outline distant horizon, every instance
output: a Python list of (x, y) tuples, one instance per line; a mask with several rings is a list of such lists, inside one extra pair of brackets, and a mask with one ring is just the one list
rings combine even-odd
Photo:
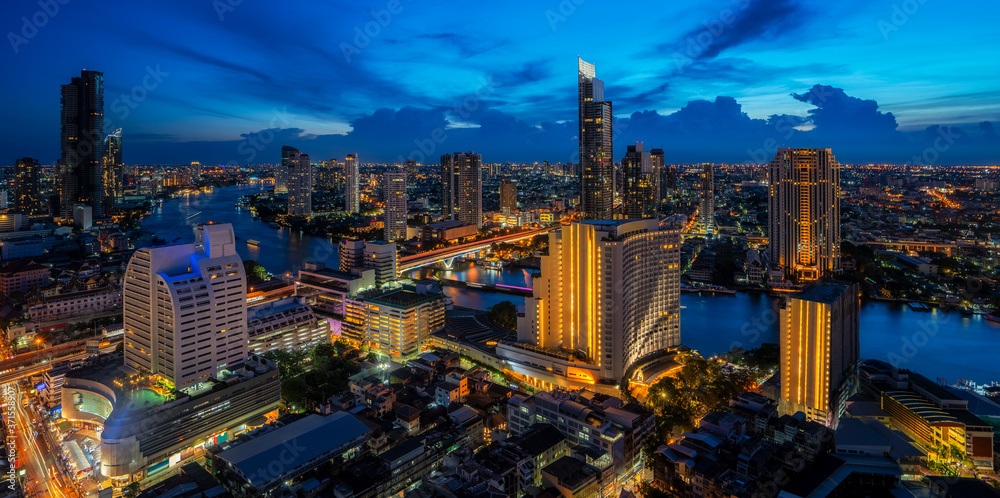
[[(1000, 65), (987, 63), (995, 55), (984, 39), (991, 39), (1000, 4), (985, 2), (955, 5), (927, 2), (905, 13), (892, 5), (857, 1), (826, 5), (806, 0), (722, 0), (665, 5), (647, 1), (628, 10), (647, 14), (622, 16), (615, 5), (591, 2), (525, 2), (461, 7), (377, 2), (297, 3), (280, 7), (253, 4), (149, 5), (112, 0), (86, 9), (66, 3), (54, 14), (41, 12), (34, 3), (5, 4), (9, 47), (0, 50), (0, 60), (13, 76), (0, 81), (12, 118), (0, 123), (2, 163), (29, 156), (51, 165), (59, 156), (59, 88), (85, 68), (105, 73), (105, 129), (123, 128), (125, 164), (269, 164), (279, 161), (281, 145), (291, 145), (316, 158), (340, 158), (355, 150), (377, 163), (401, 162), (409, 156), (429, 164), (444, 152), (475, 149), (491, 162), (577, 162), (576, 55), (593, 64), (613, 104), (616, 163), (624, 156), (625, 145), (639, 141), (665, 150), (666, 163), (763, 163), (780, 147), (829, 147), (843, 164), (1000, 165)], [(610, 32), (649, 32), (643, 37), (594, 37), (595, 24)], [(454, 15), (472, 16), (475, 22), (455, 24)], [(66, 49), (83, 41), (88, 50)]]

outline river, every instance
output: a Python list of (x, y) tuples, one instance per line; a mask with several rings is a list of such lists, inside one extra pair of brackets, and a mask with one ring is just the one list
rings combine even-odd
[[(932, 379), (945, 378), (951, 384), (960, 378), (982, 382), (1000, 380), (1000, 370), (995, 363), (1000, 356), (1000, 324), (987, 321), (980, 316), (964, 316), (955, 312), (916, 312), (899, 303), (864, 302), (861, 314), (861, 351), (863, 357), (883, 360), (919, 372)], [(271, 227), (253, 219), (252, 214), (233, 207), (240, 195), (264, 191), (264, 186), (249, 185), (220, 188), (209, 194), (204, 193), (166, 201), (141, 223), (166, 241), (190, 242), (193, 237), (190, 225), (211, 221), (233, 224), (238, 240), (237, 249), (242, 257), (257, 260), (273, 273), (293, 273), (308, 260), (323, 262), (330, 267), (337, 267), (336, 245), (328, 239)], [(736, 295), (706, 296), (682, 294), (682, 343), (707, 355), (721, 354), (735, 345), (750, 349), (764, 342), (777, 342), (778, 326), (775, 309), (776, 299), (762, 293), (737, 293)], [(427, 277), (531, 287), (531, 271), (511, 266), (501, 271), (489, 270), (471, 263), (462, 263), (453, 270), (445, 271), (424, 268), (410, 273), (414, 277)], [(524, 297), (452, 287), (443, 287), (456, 305), (476, 309), (485, 309), (504, 300), (512, 301), (523, 312)], [(259, 241), (257, 248), (246, 245), (248, 238)]]

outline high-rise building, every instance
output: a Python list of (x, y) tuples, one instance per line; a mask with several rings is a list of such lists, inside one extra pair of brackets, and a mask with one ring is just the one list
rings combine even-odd
[(404, 165), (404, 171), (406, 174), (408, 184), (416, 181), (417, 172), (418, 172), (416, 160), (412, 159), (406, 159)]
[(482, 201), (482, 172), (481, 155), (470, 152), (445, 154), (441, 156), (442, 200), (442, 214), (445, 219), (461, 220), (482, 229), (483, 222)]
[(652, 353), (678, 346), (680, 342), (680, 234), (678, 230), (661, 230), (657, 219), (615, 221), (576, 221), (549, 234), (549, 254), (542, 257), (541, 276), (533, 279), (533, 295), (525, 302), (525, 318), (518, 323), (518, 341), (545, 348), (582, 351), (595, 372), (576, 379), (590, 382), (605, 379), (620, 379), (636, 361)]
[(857, 368), (860, 357), (859, 334), (860, 292), (857, 284), (846, 285), (831, 283), (822, 283), (800, 294), (790, 296), (780, 314), (780, 360), (781, 396), (779, 407), (783, 413), (792, 414), (801, 410), (807, 418), (835, 428), (846, 407), (847, 398), (857, 390)]
[(714, 212), (715, 208), (714, 199), (714, 178), (713, 165), (708, 163), (702, 164), (702, 170), (700, 174), (701, 196), (699, 208), (699, 221), (707, 233), (712, 233), (714, 230)]
[(16, 161), (15, 170), (13, 204), (17, 212), (28, 215), (40, 215), (47, 213), (47, 205), (41, 198), (40, 190), (41, 168), (38, 161), (30, 157), (24, 157)]
[(123, 300), (124, 305), (125, 365), (134, 369), (159, 375), (180, 388), (216, 375), (228, 366), (244, 361), (247, 356), (247, 332), (246, 279), (241, 257), (236, 252), (234, 228), (229, 224), (201, 224), (194, 227), (195, 243), (139, 249), (129, 261), (124, 279)]
[(361, 240), (348, 239), (344, 238), (339, 243), (339, 268), (341, 272), (349, 273), (356, 269), (364, 269), (365, 242)]
[(115, 204), (124, 195), (123, 172), (122, 135), (122, 129), (119, 128), (105, 138), (104, 153), (102, 161), (102, 175), (103, 173), (105, 214), (109, 215), (113, 212)]
[(665, 191), (668, 187), (665, 181), (666, 172), (664, 151), (660, 148), (652, 148), (650, 152), (653, 170), (657, 172), (658, 178), (657, 182), (656, 203), (657, 209), (665, 200)]
[(782, 269), (785, 279), (814, 280), (823, 275), (840, 272), (840, 166), (829, 149), (800, 149), (786, 148), (779, 149), (769, 166), (769, 245), (768, 250), (770, 263)]
[(83, 70), (80, 77), (73, 77), (70, 84), (62, 85), (61, 109), (61, 155), (58, 165), (58, 172), (60, 184), (60, 216), (64, 219), (72, 219), (75, 204), (83, 204), (93, 207), (94, 217), (104, 218), (104, 190), (102, 169), (104, 144), (103, 127), (104, 105), (103, 72)]
[(614, 176), (612, 136), (612, 103), (604, 100), (604, 82), (596, 77), (594, 64), (588, 63), (578, 57), (579, 140), (579, 148), (581, 179), (580, 193), (583, 219), (604, 220), (611, 219), (614, 202)]
[(500, 184), (500, 209), (504, 214), (509, 216), (511, 212), (517, 208), (517, 187), (516, 183), (510, 180), (503, 180)]
[(362, 341), (382, 353), (395, 357), (409, 357), (418, 353), (431, 334), (443, 328), (446, 305), (446, 297), (438, 291), (402, 288), (389, 291), (381, 295), (363, 299), (365, 314)]
[(358, 162), (357, 154), (347, 154), (344, 165), (345, 186), (345, 211), (350, 214), (355, 214), (360, 212), (360, 192)]
[(375, 285), (379, 287), (396, 280), (397, 276), (397, 249), (396, 244), (392, 242), (376, 241), (369, 241), (364, 243), (364, 268), (375, 270)]
[(385, 214), (384, 218), (385, 226), (385, 240), (393, 241), (406, 239), (407, 227), (407, 173), (403, 171), (389, 171), (383, 175), (384, 185)]
[(320, 162), (315, 175), (315, 184), (318, 189), (330, 191), (334, 192), (339, 190), (339, 163), (336, 158)]
[(658, 206), (659, 176), (659, 170), (655, 169), (651, 153), (645, 150), (642, 142), (627, 146), (627, 152), (621, 163), (624, 179), (624, 200), (623, 213), (625, 218), (632, 219), (655, 217)]
[(311, 198), (313, 182), (313, 168), (308, 154), (301, 153), (295, 147), (283, 146), (282, 151), (282, 164), (280, 169), (284, 171), (288, 195), (287, 200), (287, 212), (289, 216), (310, 216), (312, 212)]

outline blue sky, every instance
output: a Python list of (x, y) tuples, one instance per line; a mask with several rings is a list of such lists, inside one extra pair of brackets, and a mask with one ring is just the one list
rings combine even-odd
[(294, 145), (318, 159), (339, 158), (356, 151), (364, 161), (394, 161), (407, 156), (433, 163), (445, 151), (476, 150), (488, 161), (574, 161), (576, 148), (576, 55), (595, 64), (616, 114), (616, 157), (636, 140), (664, 148), (669, 162), (761, 162), (779, 146), (830, 146), (841, 161), (946, 164), (1000, 164), (1000, 79), (995, 26), (1000, 4), (989, 1), (891, 0), (824, 2), (785, 0), (650, 1), (552, 0), (489, 2), (354, 1), (256, 2), (233, 0), (161, 2), (52, 0), (47, 14), (37, 1), (4, 1), (0, 18), (7, 43), (0, 50), (7, 118), (1, 121), (0, 164), (28, 154), (50, 164), (58, 157), (59, 86), (86, 68), (105, 72), (106, 121), (124, 129), (125, 161), (130, 164), (275, 162), (283, 145)]

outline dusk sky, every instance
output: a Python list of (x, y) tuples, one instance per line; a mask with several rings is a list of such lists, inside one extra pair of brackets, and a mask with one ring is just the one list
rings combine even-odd
[(942, 164), (1000, 164), (1000, 66), (996, 23), (1000, 16), (1000, 3), (993, 1), (890, 0), (826, 2), (783, 0), (655, 1), (615, 2), (596, 0), (465, 2), (374, 1), (258, 2), (235, 0), (160, 2), (61, 0), (54, 15), (46, 14), (37, 0), (3, 1), (2, 89), (7, 98), (0, 147), (0, 165), (28, 155), (51, 165), (59, 155), (59, 88), (85, 68), (105, 73), (105, 120), (109, 129), (123, 127), (126, 164), (227, 163), (279, 162), (281, 145), (294, 145), (317, 160), (358, 152), (362, 161), (392, 162), (408, 156), (434, 164), (443, 152), (474, 150), (486, 161), (576, 161), (576, 57), (595, 64), (616, 116), (615, 161), (637, 140), (665, 150), (667, 163), (766, 161), (778, 146), (831, 147), (840, 161)]

